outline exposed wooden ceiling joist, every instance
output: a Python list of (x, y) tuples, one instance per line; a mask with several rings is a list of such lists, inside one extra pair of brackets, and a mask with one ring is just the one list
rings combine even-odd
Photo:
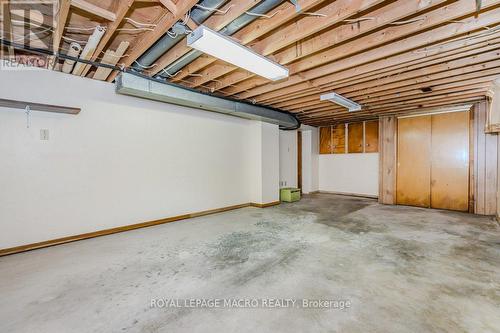
[[(188, 87), (280, 108), (294, 113), (307, 124), (320, 125), (376, 118), (380, 115), (403, 114), (454, 104), (461, 104), (483, 99), (492, 80), (500, 76), (500, 0), (483, 0), (479, 12), (474, 1), (463, 0), (299, 0), (302, 11), (298, 12), (292, 3), (285, 1), (268, 13), (268, 17), (257, 19), (230, 36), (255, 51), (288, 67), (291, 74), (287, 80), (272, 82), (206, 55), (201, 56), (183, 68), (171, 81)], [(88, 35), (85, 29), (97, 25), (106, 26), (106, 31), (90, 60), (131, 66), (178, 21), (193, 30), (198, 25), (185, 15), (199, 1), (149, 0), (62, 0), (54, 32), (54, 47), (66, 47), (71, 40), (85, 40)], [(230, 1), (224, 3), (221, 14), (212, 15), (203, 23), (214, 30), (219, 30), (258, 4), (259, 0)], [(149, 69), (143, 68), (143, 74), (156, 75), (190, 51), (183, 39), (159, 58)], [(320, 95), (332, 90), (363, 105), (360, 112), (351, 112), (328, 101), (320, 101)], [(92, 66), (87, 66), (82, 75), (103, 80), (110, 70), (95, 75)], [(118, 72), (112, 72), (107, 81), (113, 81)], [(119, 49), (120, 59), (112, 58)], [(131, 47), (124, 55), (124, 44)], [(65, 32), (65, 25), (75, 28)]]
[(105, 19), (112, 22), (116, 20), (117, 19), (116, 14), (112, 12), (95, 5), (94, 4), (84, 0), (71, 0), (71, 6), (72, 6), (79, 9), (84, 11), (92, 15), (95, 15)]
[[(197, 2), (197, 0), (183, 0), (178, 3), (176, 9), (176, 14), (172, 14), (171, 12), (165, 13), (164, 15), (156, 25), (153, 31), (149, 31), (142, 34), (130, 45), (134, 45), (129, 52), (129, 56), (124, 59), (123, 66), (130, 66), (177, 22), (185, 16), (186, 12), (190, 10)], [(109, 83), (113, 81), (118, 73), (115, 70), (108, 79)]]
[[(352, 47), (360, 53), (328, 63), (316, 54), (313, 59), (307, 58), (294, 64), (290, 69), (292, 73), (300, 68), (310, 68), (314, 62), (317, 67), (300, 72), (300, 78), (293, 74), (287, 81), (277, 84), (269, 84), (267, 80), (260, 79), (249, 86), (241, 85), (239, 89), (233, 89), (232, 94), (241, 93), (241, 98), (249, 98), (270, 91), (280, 89), (299, 82), (319, 78), (332, 73), (337, 72), (372, 61), (442, 41), (457, 35), (465, 34), (500, 22), (500, 9), (496, 8), (500, 1), (496, 0), (485, 1), (483, 7), (493, 9), (482, 13), (478, 18), (474, 17), (475, 7), (469, 0), (461, 0), (453, 4), (454, 12), (439, 10), (443, 16), (432, 15), (434, 24), (440, 27), (415, 34), (418, 30), (412, 32), (410, 36), (389, 44), (385, 44), (369, 35), (328, 50), (326, 56), (329, 60), (351, 53)], [(365, 43), (378, 47), (363, 51)], [(327, 79), (315, 81), (316, 85), (328, 83)], [(460, 23), (451, 22), (463, 16), (469, 16), (461, 19)], [(384, 39), (390, 38), (378, 32), (379, 36)], [(397, 30), (391, 30), (394, 34), (399, 34)], [(240, 93), (245, 90), (251, 90), (248, 92)]]
[[(296, 10), (295, 6), (290, 3), (284, 3), (274, 10), (269, 14), (274, 16), (270, 19), (260, 19), (253, 22), (239, 31), (232, 35), (232, 38), (239, 41), (242, 45), (246, 45), (252, 42), (258, 38), (281, 26), (300, 15)], [(210, 57), (204, 57), (194, 61), (183, 69), (181, 73), (171, 80), (177, 82), (193, 74), (217, 61), (217, 59)], [(326, 0), (304, 0), (299, 3), (303, 11), (306, 11)], [(277, 12), (280, 15), (272, 15)], [(248, 72), (244, 72), (248, 77)]]

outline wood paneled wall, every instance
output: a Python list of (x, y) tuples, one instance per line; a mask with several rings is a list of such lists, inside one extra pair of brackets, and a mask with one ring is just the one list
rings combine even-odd
[(498, 184), (498, 179), (497, 175), (498, 169), (498, 139), (496, 134), (489, 134), (485, 133), (487, 121), (487, 102), (481, 102), (474, 105), (473, 110), (473, 146), (474, 154), (473, 173), (474, 182), (472, 183), (474, 196), (473, 204), (475, 213), (483, 215), (495, 215), (497, 210), (497, 201), (496, 196)]
[(389, 117), (381, 117), (379, 120), (379, 153), (380, 151), (379, 160), (379, 202), (383, 204), (396, 204), (396, 163), (397, 149), (397, 119), (394, 115)]
[[(498, 138), (496, 134), (489, 134), (485, 133), (485, 129), (487, 117), (487, 106), (486, 102), (481, 102), (474, 105), (471, 113), (473, 118), (471, 124), (472, 135), (471, 136), (471, 156), (472, 162), (470, 166), (470, 184), (471, 201), (470, 205), (474, 213), (482, 215), (493, 215), (497, 214), (497, 197), (499, 163), (498, 162)], [(397, 118), (392, 116), (390, 117), (381, 117), (379, 120), (379, 149), (380, 153), (379, 184), (379, 202), (383, 204), (396, 204), (397, 135)]]

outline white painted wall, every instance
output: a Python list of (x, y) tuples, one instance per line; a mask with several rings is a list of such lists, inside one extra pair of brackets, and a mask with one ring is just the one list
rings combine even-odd
[(311, 177), (311, 191), (318, 191), (320, 187), (319, 184), (319, 129), (313, 127), (311, 130), (311, 138), (312, 142), (311, 151), (311, 168), (312, 172)]
[[(319, 132), (317, 128), (305, 125), (302, 125), (300, 129), (302, 133), (302, 187), (303, 193), (309, 193), (319, 190), (319, 163)], [(280, 131), (279, 136), (280, 148), (279, 146), (280, 166), (280, 187), (297, 187), (298, 176), (297, 162), (298, 158), (297, 139), (297, 131)]]
[(379, 153), (367, 153), (365, 154), (335, 154), (319, 155), (319, 187), (320, 191), (334, 192), (350, 194), (355, 194), (373, 196), (378, 196), (378, 185)]
[(297, 187), (297, 171), (298, 152), (297, 149), (297, 131), (285, 131), (281, 130), (279, 133), (279, 178), (281, 187)]
[(302, 126), (301, 130), (302, 134), (302, 187), (303, 193), (311, 193), (319, 190), (319, 168), (318, 164), (319, 152), (319, 133), (317, 128), (309, 126)]
[[(5, 248), (194, 212), (250, 202), (253, 198), (253, 183), (265, 184), (260, 193), (261, 200), (275, 201), (278, 195), (279, 171), (278, 149), (279, 145), (278, 130), (276, 126), (194, 109), (118, 95), (114, 94), (114, 85), (50, 71), (2, 71), (0, 82), (0, 98), (21, 100), (83, 108), (79, 115), (68, 115), (39, 112), (33, 112), (30, 129), (26, 129), (26, 116), (22, 110), (0, 108), (0, 248)], [(40, 141), (40, 129), (49, 129), (50, 141)], [(259, 156), (260, 173), (256, 173), (255, 156)], [(254, 147), (256, 140), (261, 144)]]
[(251, 202), (260, 203), (270, 203), (279, 201), (279, 145), (279, 126), (266, 123), (255, 122), (252, 126), (253, 137), (249, 143), (250, 149), (248, 164), (250, 168), (252, 183), (250, 184), (251, 194)]

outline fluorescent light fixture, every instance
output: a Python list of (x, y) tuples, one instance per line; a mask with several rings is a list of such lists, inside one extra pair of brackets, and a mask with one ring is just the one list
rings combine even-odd
[(323, 100), (327, 100), (347, 108), (349, 112), (360, 111), (361, 109), (361, 105), (354, 102), (336, 93), (332, 92), (332, 93), (325, 94), (320, 96), (320, 100), (325, 101)]
[(187, 45), (224, 61), (254, 73), (258, 75), (274, 81), (288, 77), (289, 73), (287, 68), (277, 63), (272, 61), (248, 48), (236, 42), (230, 38), (201, 25), (190, 34), (187, 39)]

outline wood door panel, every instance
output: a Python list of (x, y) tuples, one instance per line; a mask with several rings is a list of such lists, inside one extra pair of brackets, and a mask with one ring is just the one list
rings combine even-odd
[(346, 153), (346, 149), (345, 144), (346, 143), (345, 136), (345, 124), (339, 124), (333, 127), (332, 145), (333, 147), (333, 153), (336, 154), (342, 154)]
[(321, 127), (320, 130), (320, 154), (331, 154), (332, 152), (332, 134), (331, 127)]
[(420, 117), (402, 118), (398, 120), (398, 136), (397, 173), (396, 196), (397, 204), (424, 207), (430, 207), (431, 155), (431, 116), (418, 116)]
[(377, 121), (369, 121), (365, 122), (365, 153), (369, 153), (378, 152), (379, 150), (379, 122)]
[(435, 208), (464, 211), (468, 211), (469, 183), (469, 112), (453, 112), (434, 115), (432, 117), (432, 157), (431, 180), (431, 207)]
[(363, 153), (363, 124), (362, 122), (360, 123), (352, 123), (348, 124), (348, 152), (351, 153)]

